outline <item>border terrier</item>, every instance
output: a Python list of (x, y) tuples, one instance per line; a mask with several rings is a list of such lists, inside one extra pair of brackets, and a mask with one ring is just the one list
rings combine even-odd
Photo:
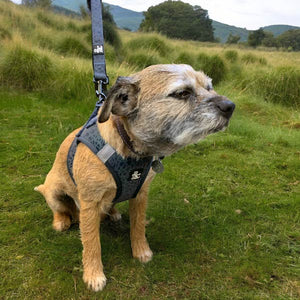
[[(128, 77), (119, 77), (108, 93), (107, 98), (99, 113), (97, 127), (103, 139), (123, 157), (143, 157), (147, 156), (158, 157), (170, 155), (186, 145), (197, 142), (208, 135), (225, 129), (234, 110), (235, 105), (225, 97), (217, 94), (212, 88), (212, 80), (201, 71), (196, 71), (189, 65), (154, 65)], [(81, 129), (77, 129), (64, 140), (57, 153), (55, 161), (43, 184), (34, 189), (44, 196), (53, 213), (53, 228), (58, 231), (68, 230), (72, 221), (79, 221), (80, 227), (81, 239), (83, 246), (83, 281), (94, 291), (101, 291), (106, 283), (101, 257), (100, 233), (100, 222), (102, 217), (108, 215), (114, 220), (118, 220), (121, 216), (113, 206), (113, 200), (116, 193), (116, 184), (112, 175), (101, 161), (82, 143), (78, 145), (73, 164), (73, 175), (77, 185), (74, 184), (67, 170), (67, 157), (69, 148), (76, 134)], [(150, 261), (153, 255), (145, 236), (146, 208), (150, 183), (154, 179), (155, 172), (151, 169), (136, 198), (129, 200), (130, 229), (131, 246), (133, 257), (144, 263)], [(131, 140), (134, 152), (125, 144), (117, 129), (116, 118), (121, 122)]]

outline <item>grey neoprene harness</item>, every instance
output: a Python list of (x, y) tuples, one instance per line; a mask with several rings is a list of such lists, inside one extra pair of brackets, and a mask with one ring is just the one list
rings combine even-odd
[(113, 202), (116, 203), (131, 199), (136, 197), (146, 178), (149, 172), (153, 159), (152, 157), (148, 157), (136, 159), (129, 157), (124, 159), (122, 156), (117, 153), (115, 149), (105, 142), (101, 136), (97, 126), (97, 117), (94, 117), (85, 127), (74, 140), (68, 152), (67, 165), (69, 173), (74, 183), (76, 184), (73, 177), (73, 163), (77, 147), (79, 143), (85, 144), (106, 166), (113, 176), (117, 186), (117, 191)]

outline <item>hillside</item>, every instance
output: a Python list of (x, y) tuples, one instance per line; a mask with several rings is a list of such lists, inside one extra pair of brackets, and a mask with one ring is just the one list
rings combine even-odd
[(222, 43), (225, 43), (230, 33), (233, 35), (238, 35), (241, 37), (240, 41), (246, 41), (248, 37), (249, 32), (246, 28), (242, 28), (229, 25), (219, 22), (213, 20), (212, 25), (214, 29), (214, 34), (215, 38), (219, 38)]
[(288, 25), (283, 25), (279, 24), (281, 25), (271, 25), (263, 27), (263, 28), (265, 31), (269, 31), (273, 33), (275, 37), (285, 32), (286, 31), (295, 29), (299, 29), (300, 27)]
[[(119, 6), (105, 3), (103, 4), (110, 7), (110, 10), (118, 27), (123, 28), (129, 29), (132, 31), (137, 31), (141, 22), (144, 17), (142, 12), (138, 12), (123, 8)], [(230, 33), (234, 35), (238, 35), (241, 37), (241, 41), (246, 41), (250, 31), (245, 28), (238, 27), (226, 24), (213, 20), (212, 24), (214, 29), (214, 36), (219, 39), (223, 44), (227, 39)], [(59, 6), (78, 12), (80, 11), (80, 5), (86, 5), (86, 0), (75, 0), (71, 1), (67, 0), (54, 0), (53, 3), (54, 5)], [(286, 31), (292, 29), (296, 29), (300, 27), (285, 25), (269, 25), (271, 26), (262, 27), (266, 30), (272, 32), (276, 36)]]

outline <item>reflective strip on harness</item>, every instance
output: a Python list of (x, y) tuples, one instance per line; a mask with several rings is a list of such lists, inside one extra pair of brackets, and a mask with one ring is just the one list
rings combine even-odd
[(153, 157), (148, 157), (136, 159), (130, 157), (124, 158), (115, 151), (116, 150), (104, 141), (99, 132), (97, 125), (97, 118), (94, 119), (80, 134), (80, 136), (76, 137), (70, 147), (67, 159), (67, 165), (69, 173), (75, 185), (76, 185), (73, 175), (73, 163), (78, 143), (84, 143), (105, 165), (113, 176), (116, 183), (117, 189), (116, 195), (113, 201), (115, 203), (131, 199), (136, 197), (148, 174), (152, 163)]
[(109, 144), (105, 144), (103, 148), (97, 153), (98, 158), (105, 164), (107, 161), (115, 152), (114, 148), (112, 148)]

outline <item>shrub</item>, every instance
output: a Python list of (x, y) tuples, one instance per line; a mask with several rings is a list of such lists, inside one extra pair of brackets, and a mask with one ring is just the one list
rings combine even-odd
[(224, 61), (217, 55), (209, 56), (203, 53), (202, 53), (198, 55), (197, 60), (197, 66), (206, 74), (213, 79), (213, 84), (217, 84), (221, 81), (226, 77), (227, 69), (226, 69)]
[(153, 50), (159, 53), (160, 56), (165, 56), (169, 53), (170, 49), (165, 42), (161, 39), (155, 36), (145, 36), (133, 39), (127, 43), (127, 47), (132, 50), (143, 49), (148, 49)]
[(52, 63), (48, 57), (39, 54), (33, 51), (21, 48), (22, 47), (18, 46), (11, 51), (4, 59), (3, 64), (1, 70), (2, 76), (2, 80), (5, 85), (21, 88), (23, 88), (29, 91), (40, 89), (42, 87), (47, 84), (52, 77), (53, 73), (53, 67)]
[(174, 63), (179, 64), (187, 64), (193, 66), (195, 65), (195, 58), (189, 53), (185, 52), (181, 52), (175, 60)]
[(158, 57), (154, 54), (149, 53), (145, 53), (140, 51), (141, 52), (136, 52), (129, 54), (126, 60), (130, 65), (140, 68), (138, 69), (142, 69), (151, 65), (159, 64), (160, 62), (159, 57)]
[(228, 50), (226, 51), (225, 51), (224, 55), (226, 59), (232, 63), (237, 61), (238, 57), (238, 52), (234, 50)]
[(267, 101), (298, 107), (300, 106), (300, 69), (292, 67), (280, 67), (273, 70), (264, 73), (260, 72), (256, 74), (253, 81), (252, 90), (263, 97)]
[(57, 51), (62, 54), (67, 56), (71, 55), (78, 56), (85, 58), (91, 58), (91, 50), (87, 49), (87, 47), (82, 43), (78, 40), (72, 37), (68, 37), (63, 39), (58, 43), (58, 44), (56, 48)]

